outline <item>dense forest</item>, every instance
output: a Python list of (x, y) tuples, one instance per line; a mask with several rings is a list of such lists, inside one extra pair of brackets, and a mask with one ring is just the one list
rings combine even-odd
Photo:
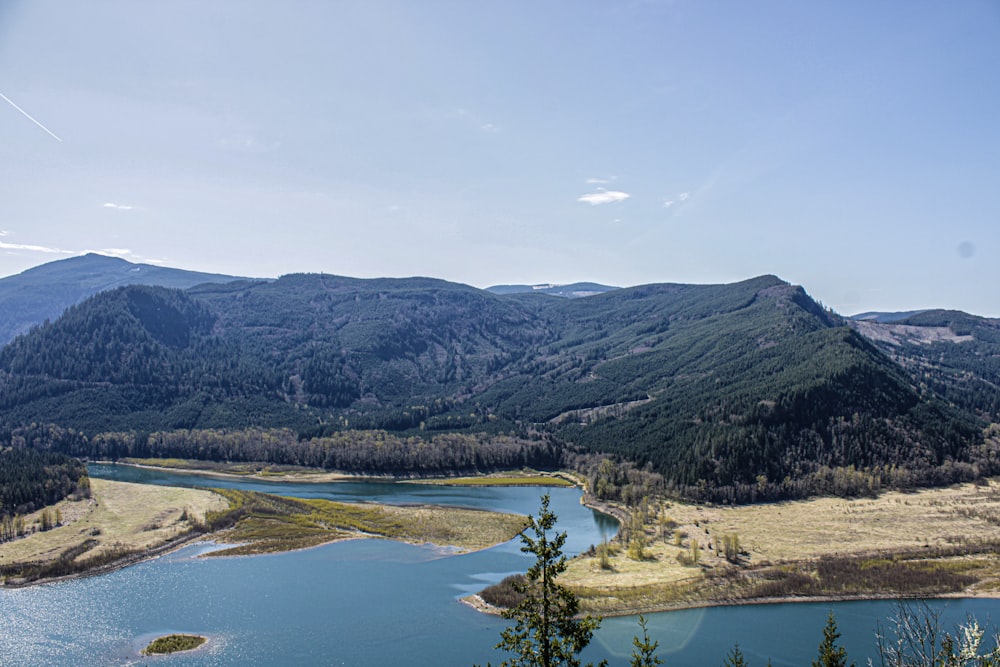
[(59, 453), (28, 448), (0, 449), (0, 518), (32, 512), (42, 507), (53, 504), (69, 496), (86, 497), (89, 493), (89, 483), (85, 466), (79, 460)]
[[(0, 442), (32, 430), (65, 434), (57, 438), (31, 437), (32, 445), (86, 457), (157, 456), (304, 464), (351, 471), (404, 473), (562, 465), (587, 453), (602, 454), (654, 476), (666, 491), (687, 497), (732, 502), (799, 496), (817, 492), (870, 493), (884, 486), (908, 486), (971, 479), (1000, 470), (998, 438), (984, 436), (986, 424), (997, 420), (996, 396), (954, 378), (974, 374), (986, 387), (995, 380), (995, 354), (954, 346), (935, 356), (937, 367), (884, 350), (797, 288), (769, 275), (730, 285), (646, 285), (571, 300), (534, 293), (497, 294), (428, 278), (363, 280), (323, 275), (290, 275), (275, 281), (202, 285), (185, 291), (140, 285), (100, 293), (0, 349)], [(957, 328), (980, 325), (953, 318)]]
[(870, 339), (888, 356), (897, 362), (910, 374), (912, 381), (947, 402), (962, 407), (988, 422), (1000, 423), (1000, 320), (977, 317), (959, 311), (929, 310), (891, 323), (853, 322), (853, 326)]
[(144, 434), (130, 433), (102, 433), (89, 437), (79, 431), (48, 425), (33, 425), (12, 430), (5, 436), (18, 444), (83, 458), (116, 461), (123, 458), (177, 458), (208, 461), (272, 463), (383, 475), (423, 475), (513, 469), (525, 467), (554, 468), (561, 464), (561, 450), (550, 438), (540, 434), (531, 439), (461, 433), (437, 434), (429, 438), (414, 436), (404, 437), (380, 430), (342, 431), (329, 436), (301, 439), (291, 429), (177, 430)]

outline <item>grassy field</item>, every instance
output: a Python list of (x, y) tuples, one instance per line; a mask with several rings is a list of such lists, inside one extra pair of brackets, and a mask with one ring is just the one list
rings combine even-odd
[(173, 458), (122, 458), (118, 463), (207, 474), (228, 475), (247, 477), (272, 478), (292, 482), (324, 482), (348, 480), (357, 480), (358, 476), (332, 472), (320, 469), (300, 466), (245, 462), (220, 462)]
[[(331, 472), (320, 469), (294, 466), (254, 463), (229, 463), (171, 458), (167, 459), (147, 458), (124, 458), (121, 463), (194, 472), (269, 478), (292, 482), (320, 482), (356, 480), (365, 476)], [(575, 486), (566, 476), (541, 473), (531, 470), (459, 477), (403, 479), (399, 481), (410, 483), (431, 484), (454, 486)]]
[[(208, 491), (110, 481), (95, 478), (91, 480), (92, 498), (79, 501), (62, 501), (55, 506), (62, 514), (63, 524), (48, 531), (35, 533), (23, 538), (0, 544), (0, 569), (18, 563), (48, 564), (63, 558), (71, 562), (83, 559), (101, 559), (128, 552), (146, 551), (170, 542), (185, 533), (211, 513), (225, 510), (230, 504), (222, 496)], [(27, 524), (31, 526), (38, 521), (39, 512), (27, 517)]]
[(568, 487), (576, 485), (571, 481), (562, 476), (540, 473), (533, 471), (528, 472), (493, 474), (474, 476), (412, 480), (414, 483), (443, 485), (450, 486), (537, 486)]
[(301, 500), (243, 491), (223, 490), (238, 515), (238, 521), (229, 529), (212, 535), (214, 540), (239, 545), (211, 555), (229, 555), (261, 553), (308, 547), (340, 539), (363, 537), (378, 537), (414, 543), (431, 543), (455, 548), (460, 551), (477, 550), (510, 540), (524, 528), (525, 516), (434, 506), (395, 506), (361, 503), (339, 503), (321, 499)]
[[(983, 485), (966, 485), (908, 493), (887, 493), (878, 498), (850, 500), (829, 498), (741, 507), (710, 507), (671, 503), (648, 509), (642, 535), (645, 546), (642, 560), (630, 559), (625, 545), (614, 545), (605, 569), (596, 554), (575, 559), (561, 581), (578, 593), (585, 609), (607, 613), (781, 597), (870, 597), (882, 595), (994, 595), (1000, 588), (1000, 484), (995, 480)], [(729, 561), (724, 553), (726, 541), (736, 538), (741, 554)]]

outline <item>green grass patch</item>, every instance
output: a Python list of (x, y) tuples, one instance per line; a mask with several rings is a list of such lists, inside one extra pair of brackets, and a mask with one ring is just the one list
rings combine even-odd
[(230, 502), (230, 510), (209, 514), (206, 518), (206, 527), (213, 530), (229, 529), (218, 538), (240, 545), (211, 555), (231, 555), (274, 552), (308, 547), (350, 537), (378, 537), (414, 543), (431, 543), (457, 547), (463, 550), (479, 549), (510, 540), (524, 528), (525, 518), (517, 515), (435, 506), (394, 506), (363, 503), (341, 503), (320, 499), (297, 499), (232, 489), (218, 489)]
[(484, 476), (462, 477), (428, 480), (421, 480), (420, 483), (429, 483), (450, 486), (535, 486), (568, 487), (575, 485), (564, 478), (544, 475), (510, 475), (508, 476)]
[(177, 458), (138, 458), (131, 457), (118, 459), (118, 463), (190, 471), (231, 474), (236, 475), (257, 475), (278, 477), (294, 473), (299, 474), (309, 473), (318, 474), (329, 473), (325, 470), (294, 465), (284, 465), (259, 462), (224, 462)]
[(148, 655), (167, 654), (193, 650), (203, 645), (207, 640), (205, 637), (193, 635), (179, 634), (173, 634), (166, 636), (157, 638), (146, 647), (142, 652), (143, 655)]

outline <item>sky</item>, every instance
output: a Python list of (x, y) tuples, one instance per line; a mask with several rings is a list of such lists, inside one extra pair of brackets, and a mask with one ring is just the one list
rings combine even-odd
[(727, 283), (771, 273), (800, 286), (839, 313), (943, 307), (1000, 317), (1000, 1), (937, 1), (547, 0), (493, 2), (424, 0), (216, 1), (1, 0), (0, 16), (0, 277), (90, 250), (185, 269), (257, 277), (312, 271), (359, 277), (423, 275), (474, 285), (591, 281), (620, 286), (650, 283)]

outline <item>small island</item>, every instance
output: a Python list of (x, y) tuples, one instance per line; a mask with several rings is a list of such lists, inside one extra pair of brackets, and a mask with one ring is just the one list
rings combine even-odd
[(151, 642), (146, 648), (140, 652), (144, 655), (151, 655), (168, 654), (194, 650), (202, 646), (207, 640), (205, 636), (182, 634), (171, 634), (171, 635), (160, 637)]

